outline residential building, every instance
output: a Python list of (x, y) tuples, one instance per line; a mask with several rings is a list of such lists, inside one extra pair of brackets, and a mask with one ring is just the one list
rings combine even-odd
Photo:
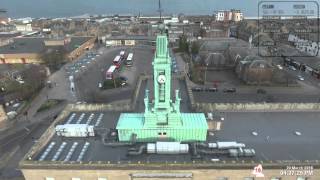
[(54, 39), (34, 37), (30, 37), (26, 38), (13, 38), (11, 43), (0, 47), (0, 64), (24, 63), (40, 63), (42, 62), (41, 58), (41, 54), (47, 50), (47, 49), (52, 48), (62, 47), (66, 50), (68, 59), (71, 60), (75, 59), (87, 50), (91, 49), (94, 45), (95, 39), (94, 37), (74, 37), (59, 39)]
[(15, 26), (17, 31), (22, 32), (32, 32), (33, 31), (31, 23), (23, 24), (25, 23), (16, 23)]
[(239, 10), (232, 9), (230, 10), (220, 10), (215, 13), (215, 15), (216, 21), (220, 21), (229, 22), (229, 21), (238, 22), (243, 20), (243, 13)]
[(231, 12), (231, 21), (238, 22), (243, 20), (243, 13), (239, 10), (232, 9)]

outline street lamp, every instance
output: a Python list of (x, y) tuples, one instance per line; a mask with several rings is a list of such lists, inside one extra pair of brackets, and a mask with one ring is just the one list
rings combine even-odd
[(205, 69), (205, 74), (204, 81), (204, 85), (206, 83), (207, 71), (208, 66), (209, 64), (207, 62)]

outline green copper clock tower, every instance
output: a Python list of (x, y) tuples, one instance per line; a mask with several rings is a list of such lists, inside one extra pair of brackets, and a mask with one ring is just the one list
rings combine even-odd
[(170, 141), (182, 141), (187, 142), (206, 141), (207, 131), (208, 128), (205, 117), (203, 113), (180, 113), (180, 103), (179, 90), (175, 90), (175, 98), (174, 103), (171, 97), (171, 58), (169, 54), (167, 35), (163, 34), (157, 35), (155, 56), (153, 62), (153, 68), (154, 100), (150, 102), (149, 95), (149, 90), (146, 90), (144, 101), (145, 107), (145, 111), (143, 114), (135, 113), (122, 113), (117, 124), (118, 135), (119, 141), (130, 141), (135, 134), (136, 141), (141, 142)]
[(154, 103), (150, 104), (149, 100), (148, 91), (146, 92), (145, 103), (145, 115), (144, 113), (145, 121), (145, 126), (152, 127), (170, 127), (181, 126), (180, 101), (179, 95), (179, 91), (177, 89), (174, 104), (171, 99), (171, 59), (169, 55), (168, 48), (168, 43), (166, 35), (159, 35), (157, 38), (157, 48), (155, 53), (155, 57), (153, 62), (153, 66), (154, 72), (153, 71), (154, 97)]

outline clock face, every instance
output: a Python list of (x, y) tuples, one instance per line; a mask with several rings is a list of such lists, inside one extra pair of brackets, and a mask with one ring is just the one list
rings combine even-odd
[(167, 78), (163, 75), (159, 75), (158, 78), (158, 82), (161, 84), (165, 83), (166, 79)]

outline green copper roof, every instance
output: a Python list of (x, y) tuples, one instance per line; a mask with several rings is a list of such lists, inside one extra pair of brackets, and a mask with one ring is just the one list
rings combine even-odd
[(144, 115), (140, 113), (122, 113), (120, 116), (117, 126), (117, 129), (129, 129), (127, 128), (134, 129), (141, 129), (143, 126), (143, 121)]
[[(156, 58), (166, 58), (168, 57), (168, 43), (167, 36), (165, 35), (159, 35), (158, 37), (157, 35), (156, 46), (157, 47), (156, 54)], [(156, 60), (158, 59), (154, 59)]]
[[(183, 125), (179, 127), (175, 127), (173, 128), (182, 129), (208, 129), (208, 124), (207, 126), (205, 115), (202, 113), (181, 113), (182, 124)], [(145, 114), (139, 113), (122, 113), (120, 116), (117, 126), (117, 129), (143, 129), (144, 115)], [(161, 128), (165, 128), (162, 125)]]

